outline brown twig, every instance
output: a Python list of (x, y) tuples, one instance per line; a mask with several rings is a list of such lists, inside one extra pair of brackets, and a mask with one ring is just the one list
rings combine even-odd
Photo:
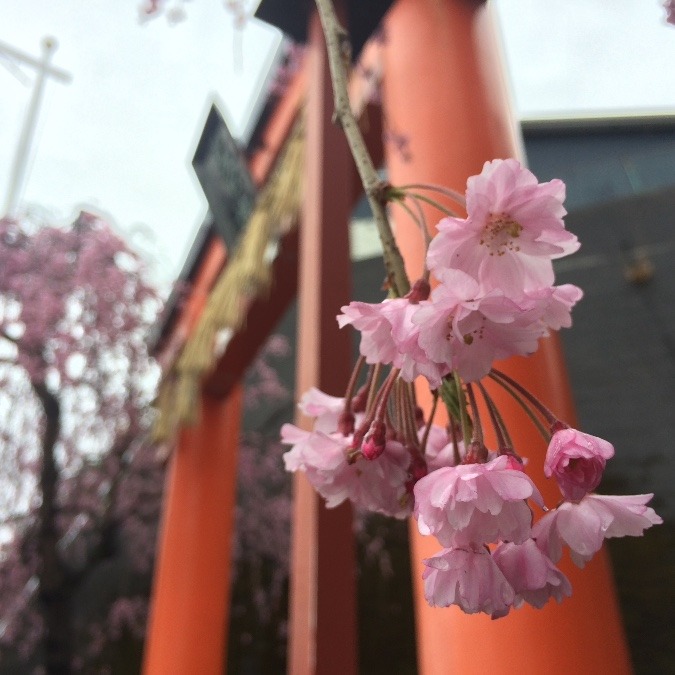
[(350, 49), (348, 35), (339, 22), (331, 0), (316, 0), (316, 4), (325, 36), (335, 104), (335, 119), (341, 125), (346, 137), (374, 217), (383, 248), (384, 262), (391, 287), (395, 294), (400, 297), (406, 294), (410, 287), (401, 254), (396, 244), (386, 211), (386, 197), (387, 183), (381, 180), (367, 150), (364, 139), (349, 103), (345, 62), (350, 58)]

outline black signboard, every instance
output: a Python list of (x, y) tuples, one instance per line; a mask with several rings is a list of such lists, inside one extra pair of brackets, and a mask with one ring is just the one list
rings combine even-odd
[(256, 190), (238, 146), (232, 137), (222, 117), (214, 104), (211, 108), (200, 140), (193, 159), (192, 164), (206, 197), (214, 220), (216, 230), (224, 240), (229, 250), (233, 248), (253, 209), (256, 194)]

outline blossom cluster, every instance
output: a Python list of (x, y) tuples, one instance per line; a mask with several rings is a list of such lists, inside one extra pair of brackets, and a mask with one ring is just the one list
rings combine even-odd
[(443, 377), (455, 370), (464, 381), (476, 381), (487, 375), (494, 361), (514, 355), (527, 355), (536, 351), (539, 339), (553, 330), (571, 326), (570, 311), (583, 293), (574, 285), (555, 286), (552, 260), (576, 251), (579, 246), (577, 238), (566, 230), (563, 222), (565, 187), (560, 179), (539, 185), (533, 174), (512, 159), (487, 162), (482, 173), (469, 179), (466, 198), (467, 218), (446, 217), (437, 225), (438, 233), (429, 247), (425, 263), (439, 283), (426, 300), (427, 288), (422, 280), (407, 298), (390, 299), (378, 304), (351, 302), (338, 317), (340, 327), (350, 323), (361, 332), (361, 352), (368, 363), (390, 364), (400, 369), (402, 378), (411, 381), (422, 374), (433, 388), (438, 387)]
[[(293, 447), (283, 456), (288, 471), (303, 471), (330, 508), (347, 500), (364, 509), (399, 518), (413, 515), (421, 534), (435, 536), (443, 550), (424, 562), (425, 596), (432, 606), (458, 605), (466, 613), (484, 612), (497, 619), (526, 603), (540, 609), (551, 597), (560, 601), (571, 594), (571, 583), (557, 567), (565, 547), (580, 568), (600, 549), (605, 538), (641, 535), (645, 529), (662, 521), (647, 504), (653, 495), (606, 496), (593, 493), (614, 450), (609, 442), (569, 427), (520, 384), (494, 367), (495, 360), (536, 352), (539, 339), (571, 323), (571, 310), (583, 293), (575, 285), (554, 285), (553, 260), (577, 251), (578, 239), (564, 228), (564, 184), (558, 180), (541, 183), (514, 159), (487, 162), (481, 174), (468, 179), (465, 203), (467, 218), (449, 215), (438, 223), (438, 233), (427, 249), (426, 273), (404, 298), (393, 297), (376, 304), (353, 302), (337, 317), (340, 327), (350, 324), (361, 333), (359, 361), (344, 397), (338, 399), (313, 389), (302, 397), (300, 411), (316, 420), (312, 432), (287, 424), (282, 429), (282, 441)], [(549, 443), (542, 473), (558, 483), (563, 501), (550, 511), (513, 446), (505, 420), (481, 379), (488, 377), (525, 407)], [(434, 396), (434, 406), (427, 419), (417, 406), (412, 381), (424, 376)], [(433, 423), (437, 401), (442, 400), (450, 419), (445, 427)], [(486, 447), (483, 416), (488, 418), (497, 440), (495, 449)], [(370, 364), (365, 384), (356, 390), (362, 365)], [(543, 513), (535, 523), (533, 506)], [(481, 395), (487, 415), (476, 404)]]

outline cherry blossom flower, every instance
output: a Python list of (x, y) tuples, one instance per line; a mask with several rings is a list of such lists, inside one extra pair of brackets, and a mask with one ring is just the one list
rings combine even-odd
[(308, 432), (286, 423), (281, 430), (282, 443), (292, 445), (291, 449), (283, 455), (286, 470), (290, 472), (303, 471), (312, 486), (325, 499), (327, 508), (334, 508), (348, 499), (361, 508), (398, 518), (404, 518), (411, 514), (412, 506), (406, 496), (406, 486), (410, 457), (401, 444), (393, 441), (388, 441), (381, 455), (371, 461), (360, 457), (350, 463), (347, 458), (353, 436), (343, 436), (339, 433), (327, 434), (315, 431)]
[(541, 496), (531, 479), (522, 471), (515, 468), (509, 457), (503, 455), (485, 464), (464, 464), (454, 467), (445, 467), (432, 472), (418, 481), (414, 487), (415, 503), (414, 513), (420, 531), (423, 535), (434, 534), (443, 546), (464, 546), (472, 544), (483, 544), (503, 540), (521, 543), (530, 537), (532, 514), (526, 500), (532, 499), (541, 506), (543, 503)]
[(408, 518), (412, 512), (412, 500), (407, 493), (406, 484), (409, 477), (410, 455), (401, 443), (394, 441), (387, 441), (384, 451), (377, 459), (371, 460), (360, 458), (349, 467), (353, 475), (349, 497), (354, 504), (368, 510), (399, 519)]
[(340, 309), (344, 312), (336, 317), (340, 328), (350, 323), (361, 333), (360, 352), (369, 364), (391, 364), (399, 353), (391, 333), (391, 322), (384, 313), (386, 309), (404, 312), (410, 304), (406, 299), (398, 299), (386, 300), (377, 304), (354, 301)]
[(544, 300), (539, 296), (521, 298), (521, 305), (506, 297), (496, 288), (484, 294), (477, 281), (465, 273), (458, 270), (443, 270), (438, 273), (441, 283), (432, 293), (430, 300), (422, 303), (412, 317), (412, 322), (418, 326), (417, 342), (430, 361), (436, 363), (446, 363), (466, 381), (478, 380), (487, 375), (494, 361), (514, 355), (527, 355), (537, 350), (539, 338), (548, 334), (548, 329), (542, 319), (551, 301), (552, 293)]
[[(451, 467), (455, 465), (455, 452), (452, 441), (446, 429), (437, 425), (432, 425), (427, 440), (425, 450), (425, 458), (429, 472), (445, 467)], [(461, 458), (465, 453), (463, 442), (459, 439), (457, 452)], [(423, 427), (419, 432), (420, 441), (424, 435), (425, 430)]]
[[(337, 318), (340, 327), (350, 324), (361, 333), (361, 358), (346, 390), (351, 404), (313, 389), (301, 401), (302, 412), (316, 418), (313, 432), (285, 425), (282, 440), (293, 447), (283, 456), (288, 471), (303, 471), (330, 508), (348, 499), (361, 508), (401, 518), (413, 511), (420, 533), (435, 536), (446, 549), (424, 562), (425, 595), (432, 606), (458, 605), (466, 613), (483, 612), (497, 618), (526, 603), (541, 609), (552, 596), (559, 602), (572, 593), (570, 583), (556, 566), (566, 544), (576, 565), (583, 566), (609, 537), (641, 535), (646, 528), (663, 521), (646, 505), (652, 495), (613, 497), (592, 494), (614, 449), (606, 441), (567, 427), (521, 384), (493, 368), (494, 361), (535, 352), (540, 339), (572, 324), (571, 311), (584, 294), (573, 284), (554, 286), (553, 260), (578, 250), (578, 239), (564, 228), (564, 184), (557, 180), (542, 184), (513, 158), (485, 163), (482, 173), (467, 180), (467, 218), (444, 218), (427, 252), (427, 267), (439, 284), (430, 292), (429, 273), (415, 283), (407, 296), (377, 303), (351, 302)], [(553, 434), (545, 460), (544, 474), (555, 478), (566, 501), (533, 524), (529, 499), (543, 508), (543, 497), (523, 469), (523, 463), (495, 399), (481, 385), (469, 386), (492, 372), (496, 384), (517, 396), (534, 421), (539, 416), (549, 421)], [(433, 411), (428, 420), (417, 406), (415, 391), (408, 383), (425, 376), (434, 395)], [(452, 423), (462, 427), (456, 434), (432, 423), (436, 407), (442, 401)], [(354, 396), (362, 362), (392, 367), (382, 383), (379, 368), (371, 369), (365, 383)], [(497, 447), (485, 445), (486, 418), (476, 400), (477, 389), (483, 394)]]
[(438, 607), (458, 606), (467, 614), (482, 612), (497, 618), (507, 614), (515, 598), (515, 592), (485, 547), (470, 548), (447, 548), (434, 556), (423, 561), (426, 567), (423, 574), (425, 598), (431, 606)]
[(547, 478), (554, 476), (565, 499), (569, 501), (579, 501), (588, 493), (595, 489), (600, 483), (607, 459), (611, 458), (614, 454), (614, 449), (611, 443), (605, 440), (579, 431), (570, 427), (554, 432), (548, 447), (544, 464), (544, 473)]
[(605, 538), (629, 536), (642, 536), (644, 530), (663, 521), (647, 504), (654, 494), (622, 496), (609, 496), (593, 494), (588, 494), (578, 503), (564, 502), (556, 509), (548, 512), (532, 527), (532, 536), (536, 541), (539, 548), (556, 564), (561, 558), (563, 543), (569, 547), (572, 560), (581, 569), (601, 547)]
[(539, 299), (543, 304), (543, 308), (541, 320), (548, 329), (554, 330), (558, 330), (571, 327), (572, 323), (571, 318), (571, 311), (574, 306), (583, 296), (583, 291), (577, 286), (570, 284), (563, 284), (563, 285), (551, 287), (527, 294), (530, 299)]
[(501, 543), (493, 552), (494, 561), (516, 593), (513, 603), (514, 607), (518, 608), (526, 602), (539, 609), (543, 607), (552, 596), (559, 604), (566, 597), (570, 597), (572, 590), (571, 585), (567, 578), (537, 546), (533, 539), (529, 539), (521, 544), (509, 543)]
[(336, 431), (338, 427), (338, 420), (345, 406), (345, 398), (332, 396), (325, 393), (314, 387), (306, 392), (302, 396), (298, 406), (302, 413), (310, 417), (315, 418), (314, 430), (328, 433), (332, 433)]
[(558, 179), (540, 185), (535, 176), (514, 159), (498, 160), (486, 163), (481, 174), (468, 179), (466, 197), (468, 218), (444, 218), (438, 225), (438, 234), (431, 243), (427, 256), (427, 266), (434, 272), (442, 268), (459, 269), (471, 275), (487, 288), (500, 288), (510, 297), (518, 297), (521, 293), (552, 285), (554, 276), (551, 260), (576, 251), (579, 246), (576, 236), (566, 231), (562, 218), (567, 213), (563, 206), (566, 185)]
[(314, 489), (326, 499), (326, 506), (329, 508), (337, 506), (350, 496), (352, 489), (353, 472), (347, 462), (347, 454), (351, 440), (351, 436), (346, 437), (336, 433), (329, 435), (319, 431), (305, 431), (291, 424), (284, 424), (281, 429), (281, 443), (292, 445), (291, 449), (283, 455), (286, 470), (290, 472), (303, 471)]
[[(290, 472), (303, 471), (312, 486), (325, 499), (328, 509), (337, 506), (348, 499), (363, 508), (399, 518), (409, 516), (412, 509), (405, 487), (409, 477), (410, 456), (399, 442), (388, 441), (376, 459), (368, 460), (361, 458), (351, 462), (347, 458), (352, 448), (353, 434), (345, 435), (338, 431), (339, 418), (344, 408), (344, 399), (328, 395), (313, 387), (300, 399), (299, 408), (304, 414), (316, 418), (313, 431), (308, 431), (291, 424), (282, 425), (281, 442), (293, 447), (283, 455), (286, 470)], [(363, 414), (357, 416), (357, 425), (363, 418)]]
[(389, 299), (377, 304), (353, 302), (342, 308), (343, 314), (336, 316), (341, 328), (350, 323), (361, 333), (360, 352), (369, 364), (391, 364), (400, 370), (401, 378), (409, 382), (423, 374), (435, 386), (439, 386), (442, 377), (451, 369), (443, 363), (433, 363), (419, 346), (417, 340), (418, 329), (410, 319), (419, 306), (405, 298)]

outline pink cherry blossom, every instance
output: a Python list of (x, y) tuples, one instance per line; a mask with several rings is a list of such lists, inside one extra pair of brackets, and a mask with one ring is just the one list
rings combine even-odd
[(578, 287), (571, 284), (562, 284), (564, 285), (543, 289), (526, 295), (532, 299), (538, 299), (542, 304), (542, 313), (541, 320), (548, 329), (555, 330), (559, 330), (562, 328), (568, 328), (572, 325), (571, 316), (571, 311), (574, 306), (583, 296), (583, 291)]
[(520, 293), (552, 285), (554, 276), (551, 260), (576, 251), (579, 246), (577, 238), (566, 230), (563, 223), (565, 190), (565, 184), (559, 180), (539, 184), (535, 176), (514, 159), (498, 160), (486, 163), (481, 174), (468, 179), (466, 197), (468, 218), (445, 218), (438, 225), (438, 234), (431, 243), (427, 256), (427, 266), (434, 272), (441, 268), (458, 269), (471, 275), (487, 288), (500, 288), (510, 297), (517, 297)]
[(530, 537), (532, 514), (526, 500), (531, 499), (542, 506), (541, 495), (532, 481), (524, 472), (515, 468), (505, 454), (485, 464), (466, 464), (438, 469), (419, 480), (414, 487), (415, 503), (414, 513), (420, 532), (424, 535), (433, 534), (445, 546), (464, 546), (474, 544), (483, 544), (502, 540), (520, 543)]
[(579, 501), (589, 492), (595, 489), (600, 483), (607, 459), (611, 458), (614, 454), (614, 449), (611, 443), (605, 440), (579, 431), (571, 428), (565, 428), (554, 433), (548, 447), (544, 464), (544, 473), (547, 478), (554, 476), (565, 499), (569, 501)]
[(426, 567), (423, 574), (425, 598), (431, 606), (438, 607), (458, 606), (467, 614), (482, 612), (497, 618), (507, 615), (515, 597), (515, 593), (488, 551), (484, 547), (470, 548), (447, 548), (434, 556), (423, 561)]
[(298, 406), (302, 413), (309, 417), (315, 418), (314, 430), (318, 431), (322, 431), (329, 434), (335, 432), (338, 427), (338, 422), (340, 415), (344, 410), (345, 404), (344, 398), (331, 396), (314, 387), (305, 392), (302, 396)]
[(425, 376), (435, 387), (440, 386), (441, 378), (449, 372), (449, 367), (443, 363), (433, 363), (419, 346), (417, 340), (418, 329), (411, 321), (412, 315), (417, 311), (418, 305), (404, 298), (389, 299), (377, 304), (353, 302), (342, 308), (343, 314), (337, 316), (338, 323), (341, 328), (350, 323), (361, 333), (360, 352), (369, 364), (390, 364), (399, 369), (401, 378), (409, 382), (421, 375)]
[(283, 458), (286, 470), (290, 472), (303, 471), (312, 486), (325, 500), (328, 508), (337, 506), (350, 496), (352, 489), (353, 472), (347, 462), (347, 454), (351, 437), (345, 437), (339, 434), (328, 434), (318, 431), (305, 431), (291, 424), (284, 424), (281, 429), (281, 443), (292, 445), (292, 449), (283, 454)]
[(391, 323), (382, 311), (386, 309), (404, 312), (407, 305), (411, 305), (407, 300), (401, 298), (384, 301), (376, 304), (354, 301), (340, 309), (344, 312), (336, 317), (340, 328), (350, 323), (361, 333), (360, 352), (369, 364), (383, 363), (381, 364), (391, 364), (399, 353), (391, 333)]
[(430, 300), (422, 303), (412, 317), (412, 322), (418, 326), (417, 341), (429, 360), (436, 363), (447, 363), (466, 381), (478, 380), (488, 373), (494, 361), (514, 355), (524, 355), (536, 351), (539, 338), (547, 333), (547, 327), (540, 321), (544, 307), (537, 304), (537, 299), (526, 299), (525, 306), (516, 303), (495, 289), (487, 293), (483, 292), (478, 282), (467, 274), (458, 270), (442, 270), (439, 274), (441, 283), (432, 293)]
[(516, 593), (513, 605), (517, 608), (521, 606), (526, 602), (539, 609), (543, 607), (552, 596), (559, 604), (566, 597), (571, 595), (572, 589), (568, 579), (538, 547), (531, 538), (521, 544), (507, 543), (501, 543), (493, 552), (494, 561)]
[(433, 291), (430, 300), (421, 303), (410, 319), (417, 329), (408, 331), (410, 340), (416, 340), (430, 362), (447, 363), (466, 381), (474, 381), (482, 378), (490, 371), (494, 361), (516, 355), (528, 355), (537, 350), (539, 339), (549, 335), (549, 330), (571, 326), (570, 310), (583, 293), (577, 287), (570, 285), (544, 288), (527, 293), (521, 293), (517, 301), (506, 297), (500, 289), (493, 289), (486, 292), (474, 278), (458, 270), (438, 270), (440, 284)]
[(365, 509), (400, 519), (409, 517), (412, 513), (412, 500), (407, 492), (406, 485), (409, 478), (410, 455), (401, 443), (394, 441), (387, 441), (385, 448), (380, 456), (373, 460), (359, 459), (349, 467), (353, 475), (349, 497), (355, 505)]
[(393, 362), (393, 366), (400, 369), (400, 377), (406, 381), (411, 382), (418, 376), (425, 376), (433, 389), (440, 386), (442, 378), (450, 372), (450, 364), (444, 361), (435, 361), (429, 358), (419, 344), (419, 326), (414, 323), (412, 318), (419, 309), (419, 303), (412, 303), (408, 302), (403, 311), (394, 311), (391, 302), (383, 311), (390, 324), (392, 337), (397, 347), (398, 353)]
[(586, 495), (579, 503), (563, 502), (557, 509), (550, 511), (535, 524), (532, 530), (532, 536), (536, 541), (539, 548), (556, 564), (561, 558), (563, 543), (569, 547), (572, 560), (581, 569), (601, 547), (605, 538), (629, 536), (642, 536), (645, 529), (663, 522), (653, 509), (645, 505), (653, 498), (652, 494), (624, 496), (604, 496), (590, 493)]
[(312, 486), (325, 499), (328, 509), (337, 506), (348, 499), (361, 508), (398, 518), (404, 518), (410, 515), (412, 507), (405, 487), (409, 477), (410, 456), (399, 442), (388, 441), (381, 455), (371, 461), (360, 457), (351, 464), (347, 459), (353, 437), (335, 433), (328, 434), (321, 431), (305, 431), (291, 424), (284, 424), (281, 430), (281, 442), (293, 447), (283, 455), (286, 470), (290, 472), (303, 471)]
[[(429, 472), (445, 467), (451, 467), (455, 465), (455, 453), (452, 441), (447, 430), (439, 425), (432, 425), (427, 439), (424, 456), (426, 461)], [(465, 452), (463, 442), (458, 439), (458, 451), (460, 458), (464, 456)], [(424, 435), (425, 430), (423, 427), (418, 434), (420, 441)]]

